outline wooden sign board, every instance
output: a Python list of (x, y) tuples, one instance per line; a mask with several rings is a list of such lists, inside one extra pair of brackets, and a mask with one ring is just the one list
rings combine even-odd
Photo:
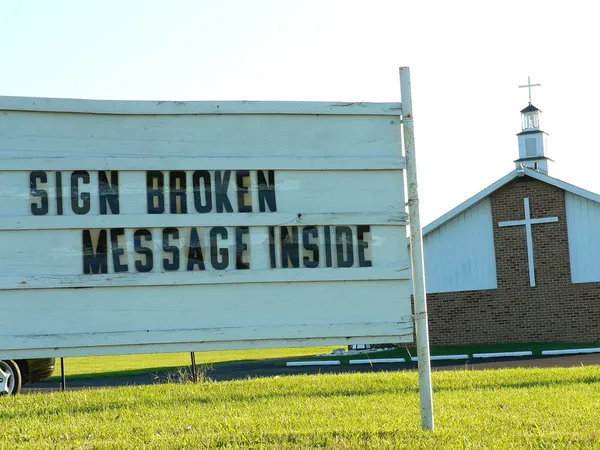
[(0, 359), (324, 345), (339, 345), (413, 341), (410, 274), (404, 190), (400, 103), (364, 104), (285, 102), (126, 102), (0, 97)]

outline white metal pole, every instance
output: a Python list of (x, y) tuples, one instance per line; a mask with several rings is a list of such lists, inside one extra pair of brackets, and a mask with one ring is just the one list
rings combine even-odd
[(403, 134), (405, 151), (410, 235), (410, 247), (411, 259), (417, 350), (421, 417), (422, 429), (429, 430), (434, 430), (432, 390), (427, 311), (421, 228), (420, 224), (418, 192), (412, 105), (410, 77), (410, 71), (408, 67), (400, 67), (400, 74)]

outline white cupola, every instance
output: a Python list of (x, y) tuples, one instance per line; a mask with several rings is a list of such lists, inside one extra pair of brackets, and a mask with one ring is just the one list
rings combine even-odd
[(548, 162), (552, 160), (546, 156), (546, 139), (547, 133), (541, 130), (542, 112), (531, 103), (531, 87), (540, 86), (540, 84), (531, 84), (528, 77), (528, 84), (520, 87), (525, 87), (529, 88), (529, 105), (521, 111), (521, 127), (522, 131), (518, 134), (519, 158), (515, 161), (517, 168), (524, 166), (537, 171), (548, 174)]

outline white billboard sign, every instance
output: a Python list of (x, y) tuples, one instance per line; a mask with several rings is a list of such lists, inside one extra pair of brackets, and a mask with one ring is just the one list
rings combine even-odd
[(286, 102), (133, 102), (1, 97), (0, 102), (0, 359), (267, 347), (412, 342), (411, 291), (403, 174), (405, 166), (401, 142), (401, 105)]

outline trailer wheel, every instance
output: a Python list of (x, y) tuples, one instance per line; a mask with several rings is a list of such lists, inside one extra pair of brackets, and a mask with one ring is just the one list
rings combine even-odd
[(15, 395), (19, 393), (21, 389), (22, 380), (21, 373), (17, 364), (11, 360), (0, 360), (0, 395)]

